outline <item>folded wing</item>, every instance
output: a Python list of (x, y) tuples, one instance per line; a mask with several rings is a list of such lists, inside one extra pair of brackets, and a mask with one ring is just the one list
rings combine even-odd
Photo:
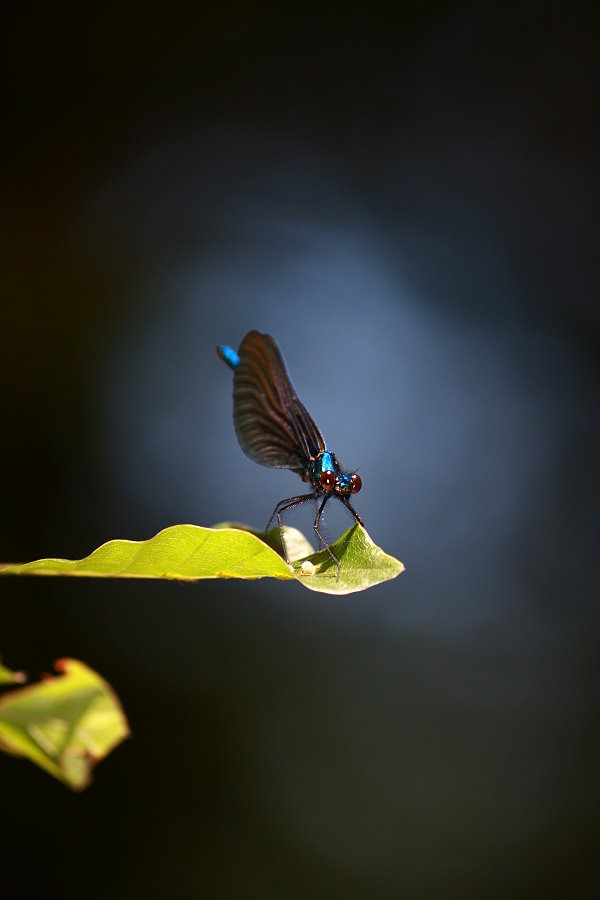
[(295, 392), (277, 344), (271, 336), (251, 330), (244, 338), (238, 352), (241, 362), (234, 372), (234, 423), (239, 443), (246, 454), (256, 462), (266, 466), (290, 469), (302, 473), (310, 457), (325, 449), (325, 443), (317, 426)]

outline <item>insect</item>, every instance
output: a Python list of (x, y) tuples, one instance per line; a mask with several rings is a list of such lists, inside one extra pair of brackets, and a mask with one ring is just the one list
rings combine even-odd
[(320, 546), (324, 547), (337, 568), (337, 578), (340, 573), (340, 563), (320, 532), (319, 524), (327, 502), (334, 497), (343, 503), (361, 526), (363, 521), (351, 504), (350, 497), (360, 491), (362, 483), (357, 472), (347, 473), (342, 470), (334, 453), (328, 450), (318, 427), (296, 394), (277, 343), (271, 336), (252, 330), (246, 334), (237, 352), (229, 346), (219, 345), (216, 353), (234, 372), (233, 415), (236, 434), (242, 450), (254, 461), (265, 466), (290, 469), (310, 486), (310, 493), (294, 496), (278, 502), (267, 524), (265, 534), (276, 517), (285, 558), (289, 562), (283, 534), (281, 517), (284, 512), (312, 499), (316, 502), (314, 527)]

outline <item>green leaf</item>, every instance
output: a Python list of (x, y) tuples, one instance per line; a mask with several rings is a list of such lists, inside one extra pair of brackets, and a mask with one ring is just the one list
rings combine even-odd
[(55, 668), (64, 673), (58, 677), (48, 676), (42, 682), (7, 693), (0, 698), (0, 749), (17, 756), (26, 757), (75, 790), (81, 790), (89, 784), (93, 766), (129, 735), (129, 727), (118, 700), (109, 685), (95, 672), (79, 661), (71, 659), (63, 659), (55, 662)]
[(22, 683), (26, 681), (25, 673), (12, 671), (0, 663), (0, 684)]
[(82, 560), (44, 559), (19, 565), (8, 564), (0, 565), (0, 575), (64, 575), (94, 577), (159, 578), (193, 581), (210, 578), (237, 578), (252, 579), (271, 577), (287, 580), (296, 579), (307, 588), (333, 594), (345, 594), (364, 589), (395, 577), (405, 570), (401, 562), (385, 553), (373, 543), (364, 529), (356, 523), (331, 547), (341, 564), (341, 574), (337, 580), (337, 568), (325, 550), (312, 554), (310, 544), (294, 529), (286, 529), (286, 535), (291, 535), (294, 552), (289, 554), (294, 563), (289, 567), (273, 547), (278, 545), (279, 536), (276, 528), (267, 536), (268, 544), (254, 532), (241, 526), (231, 527), (227, 524), (212, 529), (193, 525), (170, 526), (147, 541), (112, 540), (102, 546)]
[(336, 580), (337, 569), (326, 550), (313, 554), (301, 561), (293, 563), (294, 573), (305, 586), (313, 590), (334, 594), (348, 594), (366, 589), (396, 577), (405, 570), (403, 563), (387, 554), (376, 545), (362, 526), (356, 524), (347, 531), (331, 546), (341, 565), (340, 580)]
[[(314, 548), (302, 532), (292, 527), (284, 526), (286, 546), (288, 557), (291, 561), (302, 559), (315, 552)], [(238, 522), (222, 522), (211, 527), (217, 530), (227, 529), (240, 530), (251, 533), (260, 540), (264, 541), (283, 558), (283, 551), (280, 533), (278, 527), (273, 528), (265, 537), (264, 533)]]

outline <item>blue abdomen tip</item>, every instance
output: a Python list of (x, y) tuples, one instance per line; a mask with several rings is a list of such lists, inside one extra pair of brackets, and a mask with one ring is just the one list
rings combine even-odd
[(224, 345), (217, 345), (217, 354), (230, 368), (235, 369), (240, 365), (241, 360), (237, 352), (231, 347)]

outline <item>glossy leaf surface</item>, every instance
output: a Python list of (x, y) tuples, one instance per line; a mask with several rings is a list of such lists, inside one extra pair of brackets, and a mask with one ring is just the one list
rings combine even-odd
[[(280, 554), (254, 532), (241, 526), (207, 528), (189, 524), (168, 527), (147, 541), (113, 540), (101, 546), (87, 557), (79, 560), (43, 559), (28, 563), (0, 565), (0, 575), (61, 575), (91, 577), (158, 578), (194, 581), (202, 579), (227, 578), (256, 579), (266, 577), (298, 581), (308, 589), (335, 594), (346, 594), (365, 589), (395, 577), (405, 570), (403, 564), (377, 547), (362, 527), (354, 524), (331, 548), (341, 563), (341, 576), (336, 580), (336, 568), (326, 551), (310, 553), (310, 545), (296, 529), (285, 529), (292, 562), (292, 571)], [(279, 542), (279, 534), (275, 530), (269, 534), (269, 540), (275, 547)]]

